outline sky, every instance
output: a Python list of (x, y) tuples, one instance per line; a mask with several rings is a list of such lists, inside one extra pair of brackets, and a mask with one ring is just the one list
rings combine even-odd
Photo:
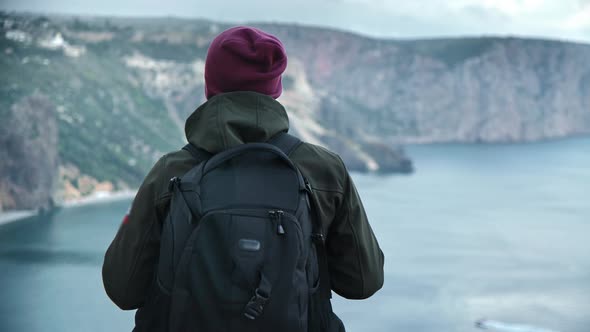
[(241, 23), (254, 22), (284, 22), (333, 27), (375, 37), (400, 38), (416, 38), (450, 36), (475, 36), (488, 35), (536, 37), (585, 42), (590, 44), (590, 0), (409, 0), (405, 1), (391, 0), (224, 0), (211, 1), (191, 0), (111, 0), (91, 1), (69, 0), (0, 0), (0, 10), (76, 14), (132, 16), (170, 16), (204, 18), (219, 21)]

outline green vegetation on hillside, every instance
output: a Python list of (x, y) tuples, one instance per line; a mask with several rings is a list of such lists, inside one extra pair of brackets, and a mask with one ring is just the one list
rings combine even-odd
[(0, 111), (2, 116), (10, 106), (20, 99), (37, 92), (49, 97), (57, 110), (59, 133), (59, 157), (62, 164), (72, 164), (87, 174), (101, 181), (124, 182), (132, 186), (137, 186), (149, 168), (161, 154), (177, 148), (182, 144), (178, 128), (169, 117), (162, 101), (148, 96), (140, 85), (135, 86), (129, 78), (129, 70), (122, 62), (121, 49), (114, 47), (118, 52), (93, 52), (90, 46), (81, 57), (67, 57), (61, 49), (52, 50), (39, 47), (35, 43), (25, 44), (6, 39), (4, 32), (0, 38), (0, 49), (6, 53), (0, 58), (0, 67), (3, 73), (0, 79)]

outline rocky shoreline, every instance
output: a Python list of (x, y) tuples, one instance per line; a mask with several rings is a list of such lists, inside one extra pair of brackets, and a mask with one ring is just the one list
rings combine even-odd
[(55, 205), (51, 210), (42, 209), (32, 210), (9, 210), (0, 212), (0, 226), (11, 223), (31, 217), (43, 215), (57, 210), (61, 208), (67, 208), (103, 203), (128, 199), (132, 199), (137, 192), (133, 190), (122, 190), (124, 191), (106, 192), (96, 192), (88, 196), (75, 199), (71, 199)]

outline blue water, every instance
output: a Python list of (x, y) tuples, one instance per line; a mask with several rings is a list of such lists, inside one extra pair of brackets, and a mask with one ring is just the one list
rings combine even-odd
[(472, 331), (474, 320), (484, 317), (573, 332), (590, 331), (590, 139), (573, 139), (554, 142), (520, 145), (444, 145), (411, 147), (408, 151), (417, 163), (417, 174), (409, 177), (387, 177), (357, 176), (356, 181), (378, 238), (386, 255), (386, 285), (374, 298), (364, 302), (336, 301), (336, 309), (342, 314), (351, 331)]
[[(349, 331), (400, 331), (405, 332), (474, 331), (473, 322), (482, 317), (549, 328), (565, 332), (588, 332), (590, 328), (590, 138), (578, 138), (545, 143), (510, 145), (434, 145), (409, 147), (408, 151), (418, 167), (413, 176), (388, 176), (354, 175), (376, 234), (386, 255), (384, 288), (367, 301), (350, 301), (335, 297), (333, 306), (345, 322)], [(113, 203), (64, 209), (50, 218), (34, 218), (0, 227), (0, 284), (2, 288), (0, 306), (0, 331), (124, 331), (132, 328), (132, 313), (119, 311), (104, 294), (100, 273), (103, 254), (130, 202), (123, 201)]]

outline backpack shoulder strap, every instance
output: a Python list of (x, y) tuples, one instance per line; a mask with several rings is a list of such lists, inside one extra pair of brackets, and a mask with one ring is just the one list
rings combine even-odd
[(319, 295), (328, 300), (332, 298), (331, 290), (331, 286), (325, 240), (326, 240), (323, 230), (319, 213), (319, 204), (309, 182), (305, 180), (306, 191), (307, 191), (312, 212), (312, 240), (315, 245), (317, 255), (319, 270)]
[(298, 138), (285, 132), (281, 132), (270, 139), (267, 143), (271, 144), (275, 146), (285, 153), (288, 157), (297, 147), (302, 144), (302, 141)]
[[(307, 179), (304, 179), (305, 185), (312, 211), (312, 238), (315, 244), (319, 267), (320, 281), (320, 293), (322, 297), (329, 300), (331, 297), (331, 288), (325, 243), (325, 236), (324, 236), (321, 222), (318, 211), (319, 205), (311, 187)], [(302, 141), (298, 138), (285, 132), (282, 132), (267, 142), (279, 148), (288, 156), (298, 147), (302, 144)]]
[(188, 151), (193, 157), (196, 160), (200, 163), (201, 162), (209, 159), (212, 155), (212, 154), (203, 149), (197, 147), (190, 143), (188, 143), (181, 149)]

